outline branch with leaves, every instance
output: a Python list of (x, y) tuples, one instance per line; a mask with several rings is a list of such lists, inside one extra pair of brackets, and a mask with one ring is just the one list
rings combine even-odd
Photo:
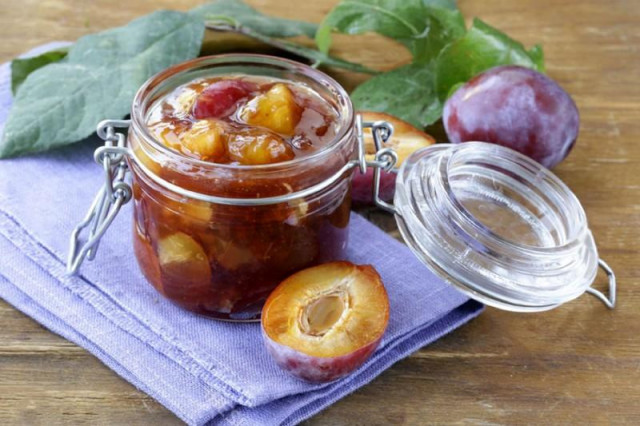
[[(539, 70), (544, 70), (542, 50), (538, 45), (528, 51), (523, 45), (477, 18), (468, 30), (454, 0), (344, 0), (334, 7), (319, 25), (264, 15), (240, 0), (217, 0), (187, 12), (159, 11), (137, 19), (125, 26), (82, 37), (67, 50), (48, 52), (35, 58), (17, 59), (12, 63), (12, 87), (15, 97), (0, 143), (0, 158), (42, 151), (80, 141), (93, 133), (96, 123), (106, 118), (119, 118), (127, 115), (137, 89), (154, 74), (170, 66), (196, 57), (200, 53), (205, 28), (220, 31), (233, 31), (295, 55), (310, 62), (315, 67), (331, 67), (374, 75), (351, 93), (355, 108), (389, 113), (422, 128), (441, 119), (443, 102), (455, 89), (478, 73), (497, 65), (515, 64)], [(329, 56), (333, 32), (348, 34), (375, 32), (395, 40), (412, 54), (412, 63), (381, 74), (363, 65)], [(315, 40), (318, 50), (286, 39), (301, 35)]]

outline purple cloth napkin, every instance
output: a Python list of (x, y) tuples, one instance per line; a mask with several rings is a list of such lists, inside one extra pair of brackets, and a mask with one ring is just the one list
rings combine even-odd
[[(189, 424), (296, 424), (367, 383), (394, 363), (480, 314), (483, 306), (468, 299), (429, 272), (406, 247), (393, 239), (358, 215), (352, 215), (348, 259), (356, 263), (373, 264), (382, 276), (390, 298), (391, 310), (389, 327), (377, 352), (354, 374), (331, 384), (313, 385), (290, 376), (275, 365), (263, 346), (258, 324), (234, 324), (218, 322), (184, 311), (165, 300), (143, 279), (132, 254), (131, 227), (131, 205), (125, 206), (103, 239), (95, 261), (84, 263), (79, 276), (70, 277), (64, 272), (70, 232), (84, 214), (103, 179), (100, 169), (92, 160), (92, 153), (98, 143), (88, 139), (80, 144), (41, 155), (0, 161), (0, 297), (53, 331), (87, 349), (128, 381), (153, 397)], [(11, 103), (8, 64), (0, 66), (0, 131)], [(48, 45), (38, 51), (50, 49)]]

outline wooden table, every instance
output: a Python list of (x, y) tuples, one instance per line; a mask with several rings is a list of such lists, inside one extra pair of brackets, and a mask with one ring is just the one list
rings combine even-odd
[[(529, 45), (540, 42), (544, 44), (549, 74), (575, 97), (582, 120), (580, 138), (570, 157), (555, 170), (582, 200), (602, 256), (615, 268), (619, 280), (618, 307), (611, 312), (594, 298), (585, 296), (554, 311), (540, 314), (515, 314), (489, 309), (478, 319), (395, 365), (372, 383), (311, 419), (308, 424), (535, 423), (595, 423), (640, 424), (640, 2), (617, 0), (460, 0), (460, 7), (467, 18), (478, 16)], [(49, 332), (5, 303), (0, 301), (0, 424), (179, 424), (179, 420), (152, 399), (132, 387), (87, 352)], [(200, 1), (147, 0), (131, 2), (66, 0), (0, 0), (0, 61), (5, 61), (34, 46), (52, 40), (73, 40), (82, 35), (115, 26), (158, 8), (189, 9)], [(337, 37), (335, 54), (384, 70), (409, 59), (406, 53), (392, 43), (375, 36)], [(272, 14), (318, 22), (336, 1), (307, 1), (300, 7), (291, 7), (286, 0), (255, 0), (249, 2)], [(370, 214), (392, 232), (390, 220), (381, 213)], [(342, 74), (346, 86), (351, 87), (358, 78)], [(604, 277), (599, 277), (600, 288), (604, 286)]]

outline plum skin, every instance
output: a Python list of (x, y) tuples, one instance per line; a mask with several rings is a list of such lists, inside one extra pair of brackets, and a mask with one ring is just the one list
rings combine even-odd
[(197, 119), (215, 118), (221, 117), (230, 111), (242, 99), (248, 97), (255, 88), (253, 84), (240, 80), (221, 80), (215, 82), (202, 91), (195, 100), (192, 109), (193, 116)]
[[(360, 174), (359, 171), (355, 171), (352, 183), (352, 199), (355, 205), (371, 205), (374, 203), (373, 194), (374, 179), (373, 174), (374, 172), (372, 168), (367, 168), (366, 174)], [(389, 202), (393, 200), (395, 192), (396, 173), (391, 172), (381, 171), (380, 186), (380, 190), (379, 195), (381, 200)]]
[(490, 142), (510, 148), (528, 156), (548, 168), (552, 168), (564, 159), (573, 147), (577, 138), (579, 127), (579, 114), (575, 102), (558, 84), (545, 75), (527, 68), (512, 65), (495, 67), (476, 76), (457, 90), (445, 103), (443, 114), (443, 121), (450, 142), (457, 143), (472, 141)]
[(359, 367), (368, 359), (378, 346), (382, 338), (382, 336), (364, 346), (344, 355), (332, 357), (322, 357), (312, 356), (272, 340), (262, 327), (262, 333), (266, 348), (276, 362), (282, 369), (299, 378), (312, 383), (321, 383), (330, 382), (341, 378), (349, 374)]

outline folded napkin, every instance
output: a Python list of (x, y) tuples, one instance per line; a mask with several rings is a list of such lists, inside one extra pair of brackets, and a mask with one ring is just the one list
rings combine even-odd
[[(219, 322), (184, 311), (162, 298), (143, 278), (132, 254), (131, 227), (131, 205), (125, 206), (101, 242), (96, 260), (84, 263), (78, 276), (66, 276), (65, 267), (69, 236), (76, 223), (82, 218), (103, 178), (100, 168), (92, 161), (92, 153), (98, 144), (94, 139), (43, 155), (0, 161), (0, 297), (53, 331), (87, 349), (124, 378), (153, 397), (189, 424), (296, 424), (370, 381), (394, 363), (478, 315), (482, 307), (447, 285), (428, 271), (407, 248), (356, 214), (352, 215), (348, 259), (356, 263), (373, 264), (380, 273), (388, 291), (391, 307), (389, 327), (377, 351), (359, 370), (343, 379), (330, 384), (314, 385), (296, 379), (277, 367), (263, 346), (258, 324), (236, 324)], [(0, 131), (11, 103), (8, 63), (0, 67)]]

